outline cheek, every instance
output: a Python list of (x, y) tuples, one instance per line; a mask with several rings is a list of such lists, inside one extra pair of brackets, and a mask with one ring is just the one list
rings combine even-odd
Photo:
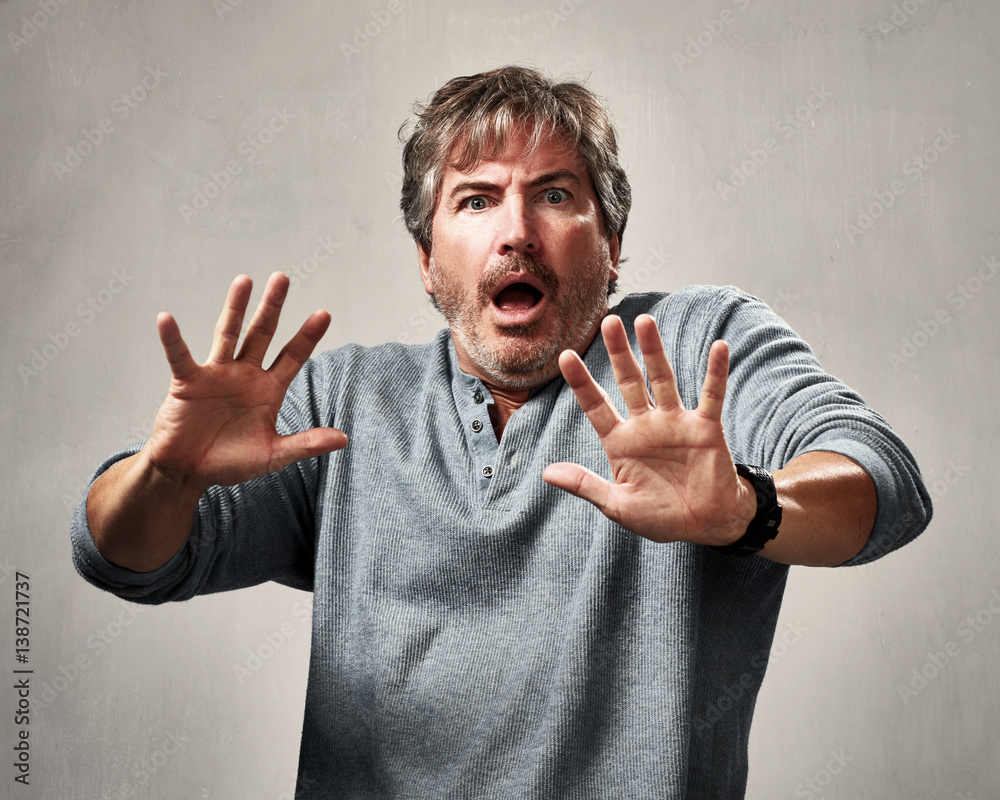
[(475, 261), (480, 257), (484, 247), (481, 236), (477, 236), (475, 230), (458, 229), (460, 230), (449, 230), (447, 234), (441, 237), (438, 252), (439, 263), (446, 263), (452, 271), (457, 272), (472, 271)]
[(584, 262), (592, 264), (598, 262), (603, 266), (609, 262), (610, 258), (609, 242), (599, 234), (595, 233), (589, 225), (587, 230), (576, 239), (576, 246), (573, 251), (577, 262)]

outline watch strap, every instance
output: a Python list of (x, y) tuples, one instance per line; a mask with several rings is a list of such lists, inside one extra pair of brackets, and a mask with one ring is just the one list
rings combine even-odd
[(748, 480), (755, 489), (757, 504), (756, 514), (742, 537), (727, 545), (710, 547), (723, 554), (743, 557), (756, 554), (770, 541), (776, 537), (781, 520), (782, 511), (778, 501), (773, 479), (767, 470), (758, 466), (735, 464), (739, 476)]

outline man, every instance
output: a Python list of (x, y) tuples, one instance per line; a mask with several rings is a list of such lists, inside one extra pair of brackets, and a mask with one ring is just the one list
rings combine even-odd
[(239, 348), (237, 343), (252, 286), (242, 275), (231, 286), (207, 363), (195, 364), (171, 315), (160, 314), (157, 326), (174, 378), (149, 441), (104, 463), (74, 519), (74, 562), (88, 579), (134, 601), (155, 603), (274, 580), (314, 592), (313, 642), (300, 757), (300, 783), (308, 797), (614, 797), (737, 798), (745, 792), (749, 725), (775, 627), (788, 564), (831, 565), (869, 561), (917, 536), (930, 518), (930, 502), (909, 451), (855, 393), (820, 369), (807, 346), (762, 303), (732, 288), (702, 287), (627, 297), (608, 315), (631, 197), (608, 114), (590, 92), (576, 83), (553, 84), (532, 70), (510, 67), (448, 82), (416, 116), (404, 152), (403, 213), (417, 248), (423, 283), (450, 325), (428, 346), (348, 346), (306, 362), (329, 323), (329, 313), (314, 312), (266, 371), (263, 366), (289, 280), (273, 274)]

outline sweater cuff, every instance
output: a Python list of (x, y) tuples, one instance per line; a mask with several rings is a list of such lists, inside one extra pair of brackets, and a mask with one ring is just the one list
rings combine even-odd
[(865, 545), (859, 553), (839, 566), (855, 566), (871, 562), (903, 546), (918, 536), (930, 522), (929, 506), (921, 496), (920, 490), (909, 478), (909, 473), (897, 474), (883, 456), (875, 449), (861, 440), (850, 438), (839, 438), (813, 443), (801, 452), (825, 451), (847, 456), (868, 472), (875, 486), (878, 505), (876, 519), (871, 533)]
[[(170, 580), (185, 558), (186, 547), (182, 546), (165, 564), (150, 572), (136, 572), (112, 563), (101, 554), (93, 540), (87, 517), (87, 501), (90, 490), (95, 480), (114, 464), (137, 453), (145, 442), (140, 442), (116, 453), (101, 463), (90, 479), (77, 506), (71, 526), (72, 555), (75, 568), (82, 577), (99, 588), (110, 591), (124, 598), (141, 603), (149, 591)], [(196, 514), (195, 527), (199, 523)]]

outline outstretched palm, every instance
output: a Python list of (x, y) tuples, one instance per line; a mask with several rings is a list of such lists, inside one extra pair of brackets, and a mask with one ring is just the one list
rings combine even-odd
[(289, 384), (329, 326), (329, 312), (314, 311), (266, 370), (262, 362), (276, 328), (288, 286), (288, 277), (277, 272), (269, 279), (238, 354), (236, 348), (253, 283), (247, 276), (238, 276), (232, 283), (216, 328), (211, 353), (204, 365), (198, 365), (192, 357), (171, 314), (161, 313), (157, 320), (158, 330), (172, 373), (170, 391), (159, 412), (146, 450), (149, 460), (161, 473), (183, 484), (203, 489), (213, 485), (231, 485), (279, 470), (292, 462), (345, 447), (347, 439), (341, 431), (331, 428), (317, 428), (288, 436), (278, 436), (275, 427), (278, 413)]
[(709, 356), (707, 373), (697, 409), (685, 410), (654, 319), (642, 314), (634, 324), (654, 397), (650, 397), (643, 374), (629, 346), (621, 319), (609, 315), (602, 324), (602, 333), (618, 383), (630, 415), (623, 420), (576, 353), (568, 350), (560, 356), (560, 369), (597, 433), (608, 456), (614, 482), (609, 482), (577, 464), (562, 462), (550, 465), (542, 476), (547, 482), (593, 503), (608, 517), (636, 534), (658, 542), (685, 541), (716, 545), (728, 544), (741, 536), (754, 514), (756, 503), (752, 490), (738, 478), (720, 421), (728, 373), (728, 349), (723, 341), (714, 343)]

